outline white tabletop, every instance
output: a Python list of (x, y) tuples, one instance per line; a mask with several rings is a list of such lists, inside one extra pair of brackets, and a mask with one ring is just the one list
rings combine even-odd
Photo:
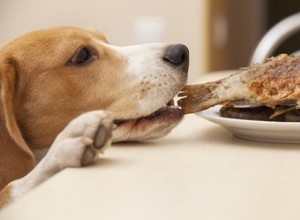
[[(223, 220), (270, 219), (300, 219), (300, 146), (296, 144), (279, 144), (248, 141), (234, 137), (231, 133), (220, 126), (194, 115), (187, 115), (181, 124), (168, 136), (159, 140), (145, 143), (134, 143), (118, 144), (107, 150), (104, 156), (96, 163), (90, 167), (64, 170), (1, 212), (0, 219), (56, 220), (83, 219), (115, 220), (119, 219), (142, 220), (180, 220), (219, 219)], [(202, 82), (224, 76), (224, 74), (202, 76)]]

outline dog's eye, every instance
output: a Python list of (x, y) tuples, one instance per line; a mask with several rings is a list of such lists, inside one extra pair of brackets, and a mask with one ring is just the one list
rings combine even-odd
[(86, 48), (81, 48), (81, 50), (80, 48), (72, 59), (71, 58), (71, 63), (73, 64), (80, 65), (78, 64), (83, 64), (90, 60), (90, 59), (92, 56), (90, 50)]

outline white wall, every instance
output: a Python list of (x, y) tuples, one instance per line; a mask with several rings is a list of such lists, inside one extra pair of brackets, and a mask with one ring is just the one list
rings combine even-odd
[[(145, 41), (160, 41), (174, 43), (184, 43), (189, 47), (191, 55), (190, 72), (190, 80), (197, 78), (199, 74), (205, 71), (206, 61), (205, 53), (206, 53), (205, 41), (206, 33), (206, 16), (207, 0), (106, 0), (15, 0), (0, 0), (0, 43), (3, 43), (19, 35), (32, 30), (57, 26), (77, 26), (99, 30), (104, 33), (112, 44), (121, 45), (126, 45), (139, 43)], [(152, 36), (147, 34), (141, 37), (139, 34), (144, 31), (155, 34)], [(139, 22), (143, 24), (138, 26)]]

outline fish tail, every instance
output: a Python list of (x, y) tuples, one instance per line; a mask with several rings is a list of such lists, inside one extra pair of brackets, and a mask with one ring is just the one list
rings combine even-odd
[(179, 94), (178, 97), (184, 97), (179, 100), (178, 99), (178, 104), (183, 110), (185, 114), (193, 113), (196, 112), (207, 109), (208, 108), (220, 103), (220, 101), (217, 96), (216, 91), (220, 82), (218, 81), (216, 82), (207, 83), (201, 84), (189, 85), (185, 86)]

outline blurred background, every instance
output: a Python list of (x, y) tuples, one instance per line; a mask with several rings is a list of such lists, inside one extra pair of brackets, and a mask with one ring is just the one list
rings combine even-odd
[[(141, 43), (154, 42), (185, 43), (189, 48), (191, 56), (190, 67), (190, 81), (197, 79), (200, 74), (219, 70), (234, 69), (248, 65), (255, 48), (262, 37), (274, 24), (286, 17), (300, 11), (300, 1), (289, 0), (175, 0), (69, 0), (0, 0), (0, 28), (0, 44), (29, 31), (58, 26), (77, 26), (97, 30), (103, 32), (112, 44), (122, 46)], [(298, 33), (277, 49), (276, 53), (292, 52), (295, 48), (299, 49), (300, 39), (300, 33)]]

